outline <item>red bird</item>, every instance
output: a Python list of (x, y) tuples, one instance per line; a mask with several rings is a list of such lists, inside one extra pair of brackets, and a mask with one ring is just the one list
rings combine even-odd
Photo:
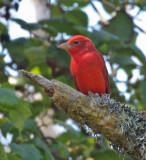
[(102, 94), (109, 94), (110, 92), (110, 86), (109, 82), (108, 73), (102, 54), (97, 50), (90, 39), (81, 35), (77, 35), (73, 37), (65, 43), (58, 45), (58, 48), (64, 49), (68, 51), (71, 56), (71, 73), (73, 74), (74, 80), (76, 87), (76, 89), (85, 94), (88, 95), (88, 91), (90, 91), (95, 94), (95, 93)]

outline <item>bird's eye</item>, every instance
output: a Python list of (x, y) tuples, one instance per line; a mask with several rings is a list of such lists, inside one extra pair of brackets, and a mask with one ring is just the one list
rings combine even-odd
[(77, 41), (74, 41), (74, 44), (79, 44), (81, 42)]

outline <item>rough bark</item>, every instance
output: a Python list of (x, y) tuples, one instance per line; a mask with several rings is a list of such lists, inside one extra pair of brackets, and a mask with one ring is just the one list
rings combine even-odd
[(122, 104), (109, 97), (109, 95), (104, 95), (101, 97), (97, 94), (89, 93), (89, 97), (60, 82), (55, 80), (51, 81), (41, 76), (42, 75), (33, 74), (24, 70), (21, 70), (18, 72), (31, 81), (37, 84), (42, 87), (48, 96), (51, 97), (54, 102), (57, 106), (63, 110), (74, 120), (82, 125), (86, 125), (92, 129), (95, 134), (101, 134), (105, 136), (112, 144), (116, 150), (119, 150), (119, 152), (124, 151), (130, 155), (134, 159), (142, 160), (146, 159), (146, 153), (145, 149), (146, 141), (146, 121), (145, 117), (144, 112), (136, 111), (132, 110), (124, 104)]

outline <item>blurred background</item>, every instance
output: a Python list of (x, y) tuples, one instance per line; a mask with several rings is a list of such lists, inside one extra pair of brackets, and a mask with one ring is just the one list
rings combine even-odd
[(67, 52), (56, 48), (57, 44), (61, 43), (67, 40), (72, 36), (79, 34), (86, 36), (91, 39), (96, 47), (104, 56), (110, 77), (111, 93), (112, 98), (126, 104), (133, 109), (142, 110), (146, 109), (146, 17), (146, 0), (0, 0), (0, 159), (3, 160), (122, 160), (124, 156), (126, 160), (130, 160), (130, 157), (120, 151), (101, 135), (94, 135), (90, 129), (86, 126), (80, 126), (74, 122), (62, 111), (57, 108), (50, 99), (46, 96), (41, 88), (36, 85), (31, 83), (19, 75), (17, 70), (24, 69), (33, 73), (40, 74), (49, 79), (56, 79), (74, 88), (73, 78), (70, 72), (70, 57)]

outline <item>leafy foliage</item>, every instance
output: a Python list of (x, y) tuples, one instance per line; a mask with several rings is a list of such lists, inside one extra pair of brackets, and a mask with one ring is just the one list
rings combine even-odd
[[(69, 67), (70, 63), (70, 56), (64, 51), (57, 48), (56, 45), (64, 39), (77, 34), (81, 34), (90, 38), (98, 49), (105, 57), (112, 71), (110, 74), (111, 96), (124, 103), (129, 103), (133, 108), (142, 110), (146, 108), (146, 101), (145, 97), (146, 93), (146, 60), (143, 52), (135, 46), (135, 42), (138, 34), (135, 30), (134, 18), (127, 13), (127, 7), (137, 6), (142, 11), (146, 6), (145, 1), (138, 0), (136, 1), (119, 1), (117, 0), (101, 1), (104, 8), (112, 17), (107, 23), (99, 23), (95, 26), (89, 26), (88, 14), (83, 11), (84, 7), (90, 6), (93, 7), (94, 3), (91, 6), (91, 1), (83, 0), (56, 0), (55, 3), (49, 3), (48, 5), (51, 15), (49, 19), (42, 20), (37, 23), (28, 23), (21, 19), (11, 17), (11, 10), (19, 10), (19, 4), (17, 0), (0, 0), (0, 6), (3, 10), (0, 23), (0, 41), (2, 50), (0, 53), (0, 111), (1, 114), (0, 123), (1, 132), (5, 138), (8, 133), (14, 135), (9, 145), (11, 152), (7, 153), (1, 140), (0, 145), (0, 157), (4, 160), (40, 160), (71, 159), (90, 159), (109, 160), (113, 159), (117, 160), (123, 159), (110, 148), (108, 140), (103, 139), (101, 144), (94, 140), (93, 136), (88, 134), (83, 127), (74, 130), (71, 125), (67, 125), (68, 116), (57, 108), (39, 87), (29, 82), (18, 76), (14, 76), (10, 69), (14, 71), (21, 69), (26, 69), (34, 73), (40, 74), (50, 79), (54, 78), (74, 87), (72, 78)], [(27, 38), (23, 37), (15, 39), (10, 39), (9, 30), (9, 25), (6, 25), (10, 20), (18, 24), (24, 29), (30, 33), (30, 37)], [(65, 131), (57, 136), (51, 136), (51, 128), (49, 131), (49, 136), (44, 133), (42, 127), (50, 125), (50, 120), (53, 126), (55, 124), (63, 126)], [(121, 69), (127, 74), (127, 80), (123, 81), (127, 88), (123, 94), (116, 85), (121, 82), (117, 79), (117, 75)], [(141, 77), (134, 82), (131, 81), (135, 67), (139, 72)], [(40, 37), (33, 33), (38, 31), (38, 29), (45, 33), (45, 37)], [(11, 58), (10, 62), (6, 61), (5, 58), (8, 54)], [(129, 99), (125, 98), (125, 93), (129, 94)], [(138, 65), (134, 58), (135, 58), (140, 62)], [(99, 7), (96, 5), (94, 9)], [(54, 132), (58, 132), (57, 128)], [(50, 119), (45, 119), (46, 116)], [(127, 156), (125, 159), (129, 159)]]

